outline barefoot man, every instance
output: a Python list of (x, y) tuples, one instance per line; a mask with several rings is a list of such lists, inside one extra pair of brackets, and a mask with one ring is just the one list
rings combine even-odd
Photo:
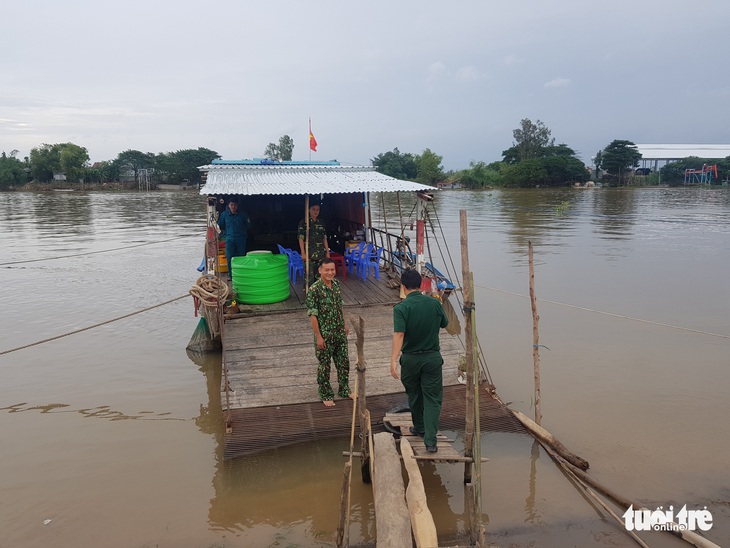
[(306, 300), (307, 310), (315, 337), (315, 353), (319, 362), (317, 379), (319, 395), (325, 406), (330, 407), (335, 405), (333, 392), (330, 382), (331, 361), (334, 361), (339, 388), (338, 396), (343, 398), (351, 396), (348, 381), (350, 365), (349, 361), (347, 337), (349, 330), (345, 321), (340, 285), (338, 281), (334, 279), (336, 271), (334, 261), (329, 258), (324, 258), (318, 270), (320, 278), (311, 285)]

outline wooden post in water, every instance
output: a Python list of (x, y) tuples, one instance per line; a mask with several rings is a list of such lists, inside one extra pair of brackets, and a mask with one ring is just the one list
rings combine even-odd
[(359, 420), (359, 426), (361, 434), (361, 473), (363, 482), (370, 483), (371, 479), (370, 474), (370, 455), (368, 435), (370, 430), (369, 425), (369, 419), (366, 402), (366, 387), (365, 378), (366, 364), (364, 356), (364, 319), (358, 315), (358, 322), (351, 318), (350, 320), (356, 335), (356, 343), (358, 359), (356, 365), (356, 374), (357, 376), (355, 405), (357, 405)]
[[(466, 385), (465, 434), (465, 456), (473, 459), (474, 451), (474, 417), (475, 413), (473, 392), (475, 364), (473, 346), (473, 337), (472, 314), (473, 305), (471, 291), (468, 250), (467, 219), (466, 210), (460, 210), (460, 233), (462, 264), (463, 293), (464, 303), (466, 368), (466, 374), (467, 380)], [(472, 480), (472, 462), (466, 462), (464, 472), (464, 483), (469, 484)]]
[(309, 212), (310, 198), (308, 193), (305, 197), (305, 253), (306, 257), (305, 262), (305, 293), (307, 293), (309, 288), (310, 265), (309, 256), (310, 251), (309, 248), (309, 243), (310, 217)]
[(539, 332), (538, 330), (539, 316), (537, 312), (536, 298), (534, 286), (534, 273), (533, 250), (532, 242), (528, 240), (529, 262), (529, 289), (533, 320), (533, 352), (534, 374), (535, 421), (539, 425), (541, 424), (540, 389), (540, 367), (539, 344)]
[[(473, 376), (474, 414), (474, 432), (473, 445), (474, 443), (473, 457), (475, 476), (473, 496), (474, 518), (472, 528), (474, 540), (477, 547), (482, 547), (486, 546), (486, 534), (482, 519), (481, 463), (482, 465), (481, 450), (480, 419), (479, 390), (480, 378), (478, 349), (476, 338), (473, 334), (476, 326), (476, 320), (474, 306), (472, 306), (470, 315), (471, 319), (473, 356), (474, 369)], [(470, 271), (469, 285), (471, 290), (471, 294), (472, 302), (475, 297), (474, 280), (473, 273)]]
[(344, 465), (341, 495), (340, 517), (336, 534), (336, 547), (341, 548), (349, 546), (349, 494), (351, 473), (352, 461), (352, 457)]

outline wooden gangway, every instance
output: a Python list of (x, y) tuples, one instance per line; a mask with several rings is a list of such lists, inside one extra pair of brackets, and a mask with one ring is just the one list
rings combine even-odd
[[(402, 412), (400, 413), (387, 413), (383, 418), (384, 422), (400, 430), (400, 436), (406, 438), (409, 442), (413, 450), (415, 459), (434, 462), (446, 462), (450, 463), (469, 462), (473, 462), (472, 458), (464, 456), (462, 452), (456, 450), (453, 445), (454, 440), (449, 438), (439, 431), (437, 434), (437, 453), (431, 453), (426, 451), (425, 445), (422, 437), (412, 435), (409, 429), (413, 425), (410, 412)], [(487, 459), (482, 459), (482, 462), (487, 462)]]

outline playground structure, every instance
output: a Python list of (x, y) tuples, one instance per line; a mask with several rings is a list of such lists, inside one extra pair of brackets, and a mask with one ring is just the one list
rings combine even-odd
[(717, 164), (712, 165), (704, 164), (701, 169), (685, 169), (684, 182), (685, 185), (698, 184), (711, 184), (713, 179), (713, 173), (716, 180), (718, 177)]

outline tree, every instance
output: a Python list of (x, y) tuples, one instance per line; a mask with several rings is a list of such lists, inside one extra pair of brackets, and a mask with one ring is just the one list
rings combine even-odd
[(186, 149), (166, 154), (161, 154), (156, 157), (156, 164), (158, 169), (166, 173), (170, 181), (178, 182), (186, 179), (194, 183), (199, 183), (201, 180), (201, 173), (198, 167), (209, 164), (214, 160), (221, 158), (217, 152), (206, 148), (200, 147), (197, 149)]
[(436, 183), (444, 179), (444, 174), (441, 164), (442, 160), (442, 156), (437, 155), (427, 148), (426, 148), (420, 156), (418, 156), (416, 161), (417, 165), (417, 181), (429, 185), (435, 186)]
[(84, 176), (89, 158), (87, 149), (69, 142), (57, 144), (44, 144), (31, 150), (29, 162), (33, 178), (41, 182), (47, 182), (53, 179), (54, 173), (63, 173), (68, 180), (78, 181)]
[(110, 182), (118, 180), (120, 173), (120, 168), (117, 160), (105, 161), (95, 162), (91, 167), (86, 170), (86, 177), (85, 179), (87, 182), (98, 183)]
[(501, 183), (500, 162), (494, 162), (488, 165), (483, 162), (471, 162), (469, 169), (462, 170), (455, 175), (455, 178), (463, 187), (468, 188), (477, 189), (498, 185)]
[(401, 153), (397, 147), (390, 151), (385, 153), (381, 153), (371, 160), (372, 165), (380, 172), (386, 175), (396, 178), (406, 180), (415, 180), (418, 174), (418, 168), (416, 160), (416, 156), (410, 153)]
[(505, 165), (502, 174), (506, 186), (515, 187), (523, 187), (541, 185), (546, 183), (548, 173), (543, 161), (540, 159), (528, 159), (515, 164)]
[(642, 156), (633, 142), (625, 140), (614, 140), (603, 150), (598, 167), (602, 168), (610, 174), (618, 177), (619, 186), (623, 183), (627, 169), (630, 171), (637, 166)]
[(504, 152), (503, 157), (509, 150), (517, 161), (522, 161), (540, 156), (540, 149), (546, 147), (554, 145), (554, 139), (551, 139), (551, 131), (539, 120), (535, 123), (528, 119), (522, 119), (520, 123), (520, 127), (513, 131), (514, 142), (512, 148)]
[(291, 161), (293, 153), (294, 145), (293, 139), (289, 135), (284, 135), (279, 140), (278, 145), (274, 143), (269, 143), (264, 152), (264, 157), (274, 160), (287, 161)]
[(23, 184), (27, 181), (25, 164), (16, 158), (18, 151), (13, 149), (8, 156), (4, 151), (0, 155), (0, 188), (8, 188)]
[(88, 164), (89, 158), (87, 149), (69, 142), (55, 146), (59, 148), (59, 159), (61, 171), (64, 173), (68, 180), (75, 181), (79, 181), (84, 177), (86, 168)]
[(60, 161), (60, 154), (58, 148), (53, 145), (47, 144), (42, 144), (41, 146), (31, 149), (29, 159), (30, 168), (33, 179), (42, 182), (47, 182), (52, 180), (55, 172), (61, 172)]
[(140, 170), (154, 168), (156, 163), (154, 153), (146, 153), (136, 150), (129, 149), (120, 153), (116, 159), (122, 171), (133, 171), (135, 182), (138, 183)]

